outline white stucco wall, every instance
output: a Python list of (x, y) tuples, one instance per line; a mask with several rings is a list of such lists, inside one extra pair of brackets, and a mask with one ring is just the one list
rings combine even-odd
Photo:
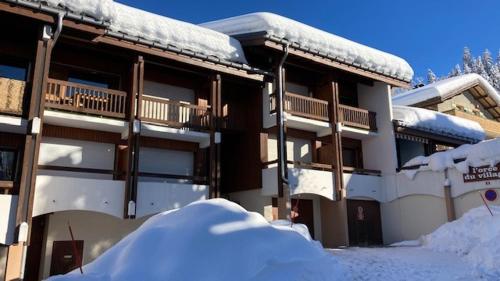
[[(193, 176), (194, 156), (192, 152), (172, 150), (142, 147), (139, 156), (139, 168), (140, 172), (144, 172), (179, 175)], [(154, 178), (150, 178), (147, 180), (155, 180)]]
[[(485, 189), (480, 191), (474, 191), (463, 194), (454, 198), (455, 212), (458, 219), (460, 217), (469, 210), (480, 206), (484, 206), (484, 204), (479, 193), (479, 192), (484, 195)], [(500, 206), (500, 198), (498, 198), (494, 201), (487, 201), (488, 205), (493, 205)], [(494, 187), (496, 188), (490, 188), (496, 191), (500, 197), (500, 184)]]
[(249, 211), (256, 212), (262, 214), (268, 221), (272, 220), (272, 196), (266, 196), (262, 195), (260, 189), (251, 189), (253, 190), (248, 190), (236, 192), (228, 193), (228, 199), (237, 203)]
[(444, 200), (443, 198), (427, 195), (411, 195), (386, 203), (381, 203), (381, 212), (383, 239), (385, 244), (389, 244), (405, 240), (413, 240), (418, 238), (422, 235), (430, 233), (443, 224), (447, 222), (447, 214)]
[(392, 112), (391, 91), (389, 85), (381, 82), (374, 82), (374, 87), (358, 84), (358, 97), (359, 107), (376, 113), (377, 131), (378, 135), (373, 137), (367, 138), (362, 140), (363, 156), (363, 160), (364, 168), (368, 169), (381, 170), (383, 174), (394, 174), (397, 167), (397, 157), (395, 139), (392, 122)]
[(144, 94), (162, 98), (165, 98), (170, 100), (181, 101), (189, 103), (195, 103), (195, 93), (193, 89), (185, 88), (157, 82), (145, 80), (144, 83)]
[[(287, 161), (299, 161), (308, 163), (312, 162), (312, 149), (310, 140), (302, 139), (287, 137)], [(277, 139), (276, 135), (268, 135), (268, 145), (267, 143), (268, 150), (268, 161), (277, 160)]]
[(344, 185), (346, 192), (346, 199), (369, 199), (379, 201), (383, 201), (382, 182), (381, 177), (377, 176), (365, 175), (357, 174), (343, 173)]
[(57, 176), (39, 175), (36, 179), (36, 185), (33, 210), (33, 216), (37, 216), (43, 214), (68, 210), (83, 210), (99, 212), (120, 218), (122, 218), (124, 211), (125, 189), (125, 182), (123, 181), (83, 178), (63, 177)]
[(16, 215), (18, 200), (18, 195), (10, 195), (2, 194), (0, 197), (0, 244), (10, 245), (15, 241), (14, 236), (16, 228)]
[(208, 191), (209, 187), (206, 185), (184, 184), (176, 183), (154, 182), (138, 182), (138, 190), (136, 212), (136, 217), (141, 217), (149, 215), (182, 207), (196, 201), (204, 200), (208, 199)]
[(125, 220), (102, 214), (91, 212), (71, 211), (53, 213), (47, 216), (46, 232), (43, 247), (41, 265), (41, 273), (43, 280), (49, 276), (53, 241), (67, 241), (71, 239), (68, 229), (68, 222), (70, 223), (76, 240), (84, 240), (83, 259), (85, 265), (93, 260), (143, 223), (146, 219)]

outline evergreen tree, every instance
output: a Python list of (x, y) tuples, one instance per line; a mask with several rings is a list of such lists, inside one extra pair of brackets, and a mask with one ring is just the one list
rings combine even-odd
[(483, 51), (482, 62), (483, 64), (486, 72), (490, 75), (492, 74), (492, 68), (493, 68), (495, 64), (491, 54), (488, 49), (485, 49), (484, 53)]
[(452, 71), (451, 72), (449, 76), (449, 77), (453, 77), (462, 75), (462, 72), (459, 64), (456, 64)]
[(473, 69), (474, 59), (469, 48), (468, 47), (464, 47), (463, 54), (463, 64), (464, 72), (467, 73), (471, 73), (469, 72), (465, 72), (466, 69)]
[(428, 84), (436, 82), (437, 78), (433, 71), (430, 69), (428, 69), (427, 74), (427, 82)]

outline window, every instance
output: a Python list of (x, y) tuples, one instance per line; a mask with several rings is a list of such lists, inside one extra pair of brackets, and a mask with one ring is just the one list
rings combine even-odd
[(0, 180), (5, 181), (14, 181), (15, 179), (16, 172), (17, 152), (13, 149), (4, 149), (0, 148)]
[(3, 58), (5, 59), (0, 59), (0, 77), (5, 78), (18, 80), (25, 81), (27, 77), (27, 66), (26, 64), (16, 60), (11, 59), (7, 59)]

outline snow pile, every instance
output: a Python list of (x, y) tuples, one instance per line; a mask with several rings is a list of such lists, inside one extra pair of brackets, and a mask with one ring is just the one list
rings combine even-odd
[(405, 60), (395, 56), (329, 33), (290, 19), (271, 13), (259, 12), (261, 13), (253, 13), (215, 21), (202, 24), (203, 26), (231, 35), (238, 35), (262, 32), (266, 32), (268, 36), (286, 40), (292, 43), (298, 44), (302, 48), (309, 50), (320, 55), (329, 57), (342, 62), (385, 75), (391, 76), (404, 81), (410, 81), (413, 76), (413, 70)]
[[(137, 9), (109, 0), (47, 0), (48, 5), (55, 7), (63, 7), (77, 14), (83, 14), (110, 23), (109, 29), (115, 32), (141, 38), (161, 44), (201, 54), (239, 63), (247, 63), (240, 42), (226, 35), (207, 28), (161, 16)], [(39, 2), (43, 1), (35, 0)]]
[(500, 104), (500, 95), (484, 78), (477, 74), (472, 73), (440, 80), (422, 87), (398, 94), (392, 97), (392, 103), (395, 105), (403, 105), (410, 106), (438, 97), (442, 100), (445, 100), (463, 92), (478, 85), (483, 88), (490, 97), (498, 104)]
[(418, 171), (430, 170), (436, 172), (441, 172), (448, 168), (454, 168), (463, 173), (469, 173), (469, 167), (478, 167), (488, 165), (492, 167), (500, 163), (500, 138), (497, 138), (489, 140), (483, 141), (473, 145), (465, 144), (457, 148), (435, 153), (427, 157), (421, 156), (417, 156), (406, 163), (403, 167), (420, 166), (415, 169), (403, 169), (403, 172), (412, 180)]
[(397, 106), (393, 106), (393, 119), (398, 121), (403, 126), (428, 132), (470, 140), (479, 141), (486, 139), (484, 130), (477, 122), (462, 118), (426, 109), (404, 106)]
[(500, 277), (500, 206), (491, 206), (494, 216), (492, 217), (486, 207), (482, 206), (470, 210), (459, 219), (443, 225), (431, 234), (422, 237), (421, 240), (423, 247), (440, 252), (451, 252), (463, 257), (470, 263), (481, 270), (485, 275)]
[(260, 214), (248, 212), (238, 205), (223, 199), (214, 199), (193, 203), (181, 209), (159, 214), (146, 221), (142, 226), (119, 242), (97, 259), (83, 268), (85, 275), (80, 275), (78, 270), (63, 276), (51, 277), (50, 281), (129, 281), (146, 280), (150, 281), (179, 280), (212, 280), (216, 281), (253, 280), (331, 280), (346, 273), (337, 260), (322, 249), (318, 244), (312, 243), (288, 226), (272, 226)]

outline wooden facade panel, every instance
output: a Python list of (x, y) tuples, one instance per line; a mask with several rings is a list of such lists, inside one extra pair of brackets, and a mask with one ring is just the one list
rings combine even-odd
[(112, 143), (119, 144), (125, 142), (121, 139), (121, 135), (117, 133), (99, 131), (84, 129), (58, 126), (46, 124), (44, 127), (43, 136), (46, 137), (62, 138), (96, 142), (108, 143)]

